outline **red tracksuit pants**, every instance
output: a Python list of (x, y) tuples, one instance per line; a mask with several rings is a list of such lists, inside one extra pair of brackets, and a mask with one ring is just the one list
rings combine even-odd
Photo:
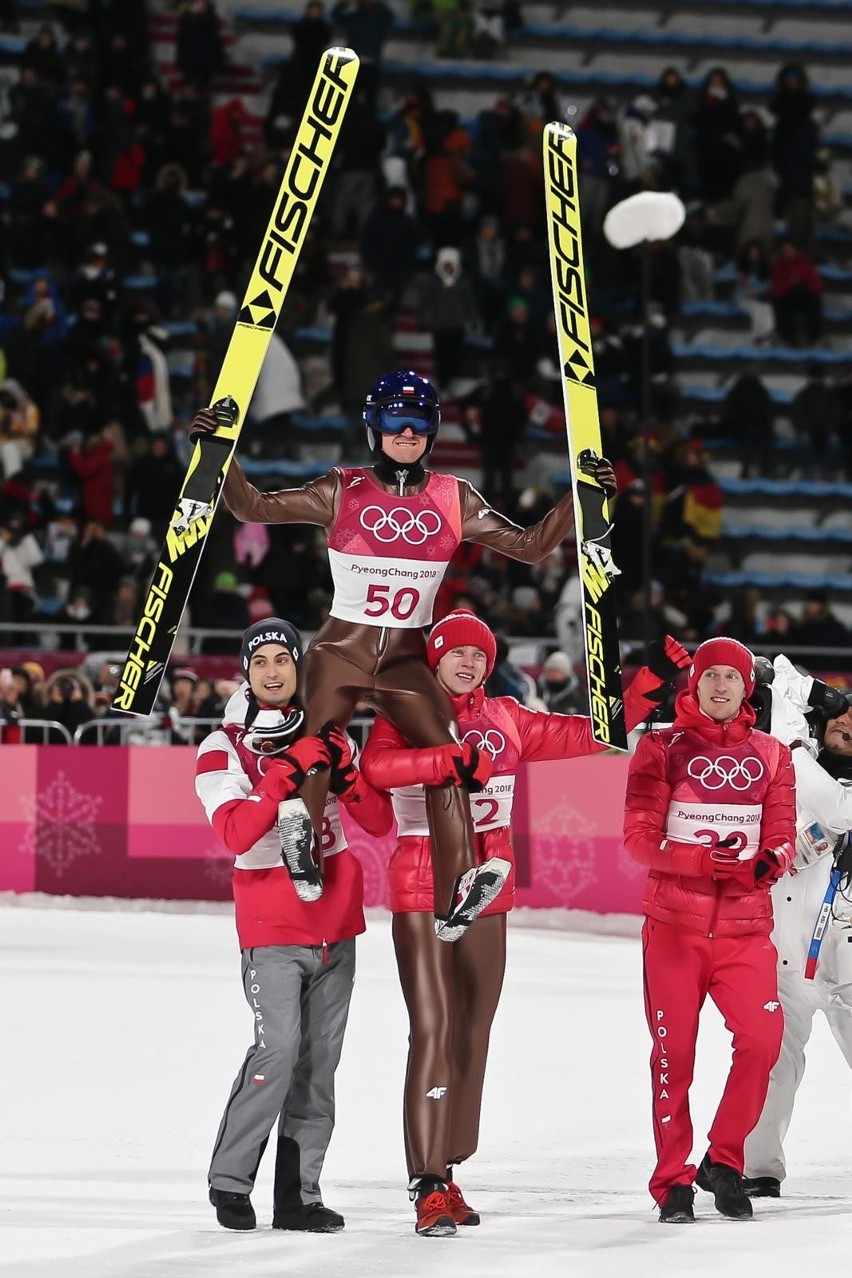
[(710, 1160), (744, 1171), (744, 1142), (760, 1117), (767, 1091), (770, 1072), (780, 1052), (784, 1020), (777, 993), (776, 949), (766, 935), (709, 938), (647, 917), (642, 931), (646, 1017), (653, 1041), (651, 1060), (653, 1121), (657, 1163), (649, 1184), (652, 1197), (661, 1205), (672, 1185), (693, 1183), (697, 1168), (690, 1160), (694, 1138), (689, 1106), (689, 1090), (693, 1077), (699, 1016), (707, 995), (715, 1003), (733, 1037), (733, 1059), (723, 1094), (708, 1136)]

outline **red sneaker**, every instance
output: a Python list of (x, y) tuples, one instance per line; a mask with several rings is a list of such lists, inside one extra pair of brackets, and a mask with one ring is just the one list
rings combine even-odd
[(415, 1204), (417, 1216), (415, 1227), (417, 1233), (426, 1236), (451, 1236), (457, 1232), (456, 1223), (453, 1216), (449, 1194), (441, 1190), (437, 1190), (417, 1199)]
[(447, 1181), (447, 1194), (453, 1219), (457, 1226), (475, 1226), (480, 1224), (481, 1219), (480, 1214), (470, 1207), (465, 1201), (460, 1187), (453, 1181)]

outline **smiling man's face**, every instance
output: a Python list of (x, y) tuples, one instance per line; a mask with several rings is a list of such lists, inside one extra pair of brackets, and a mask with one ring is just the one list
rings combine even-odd
[(438, 680), (450, 695), (458, 696), (471, 691), (480, 686), (486, 676), (487, 664), (486, 654), (479, 648), (473, 645), (465, 645), (450, 649), (441, 659), (437, 667)]
[(265, 644), (258, 648), (252, 655), (249, 665), (248, 675), (251, 688), (258, 702), (264, 705), (276, 708), (289, 704), (295, 693), (297, 685), (297, 670), (290, 653), (278, 644)]
[(700, 707), (708, 716), (718, 722), (726, 722), (736, 717), (745, 696), (746, 688), (741, 674), (736, 668), (725, 665), (709, 666), (701, 675), (697, 685), (697, 694)]

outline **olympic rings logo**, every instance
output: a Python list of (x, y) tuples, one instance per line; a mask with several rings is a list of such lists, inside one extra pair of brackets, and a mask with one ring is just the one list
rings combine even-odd
[(759, 758), (752, 756), (739, 760), (733, 757), (724, 755), (712, 760), (704, 756), (698, 756), (691, 759), (687, 770), (690, 777), (698, 781), (706, 790), (717, 791), (727, 784), (736, 791), (744, 791), (761, 778), (764, 773), (764, 766)]
[(479, 750), (487, 753), (494, 760), (506, 748), (506, 741), (502, 734), (496, 730), (488, 729), (484, 734), (477, 730), (471, 730), (464, 735), (463, 740), (476, 746)]
[(373, 535), (381, 543), (391, 543), (401, 538), (409, 545), (420, 546), (430, 537), (435, 535), (441, 530), (442, 522), (437, 512), (427, 509), (415, 513), (401, 506), (386, 512), (377, 506), (368, 506), (360, 513), (360, 522), (363, 529)]

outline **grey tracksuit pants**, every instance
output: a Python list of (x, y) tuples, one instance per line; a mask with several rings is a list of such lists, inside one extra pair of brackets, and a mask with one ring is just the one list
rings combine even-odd
[(255, 1039), (236, 1078), (219, 1129), (208, 1175), (212, 1188), (249, 1194), (253, 1187), (261, 1157), (273, 1127), (279, 1123), (279, 1143), (284, 1141), (290, 1153), (288, 1161), (299, 1174), (302, 1203), (320, 1202), (319, 1178), (334, 1125), (334, 1074), (339, 1061), (355, 973), (355, 938), (329, 945), (324, 964), (322, 947), (296, 946), (258, 947), (242, 951), (242, 977), (246, 997), (255, 1018)]

